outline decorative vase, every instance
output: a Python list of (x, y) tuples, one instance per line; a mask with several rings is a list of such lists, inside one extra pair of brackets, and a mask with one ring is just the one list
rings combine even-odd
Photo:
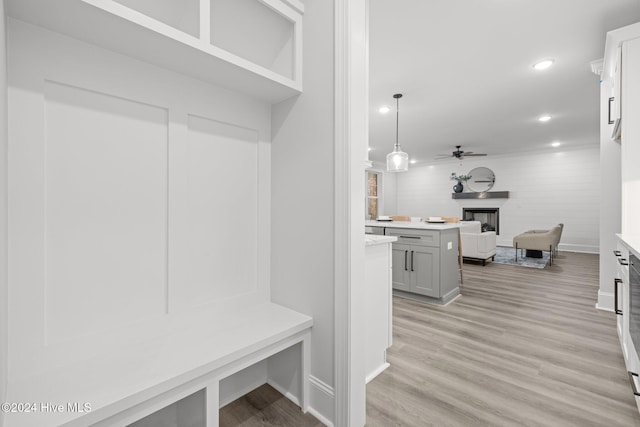
[(456, 185), (453, 186), (453, 191), (456, 193), (461, 193), (463, 190), (463, 183), (462, 185), (461, 181), (458, 181)]

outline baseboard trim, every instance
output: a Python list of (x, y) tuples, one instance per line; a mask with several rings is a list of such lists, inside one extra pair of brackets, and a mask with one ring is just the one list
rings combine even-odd
[(271, 379), (267, 379), (267, 383), (288, 399), (298, 406), (301, 407), (299, 397), (294, 395), (284, 387), (283, 387)]
[(334, 417), (334, 413), (335, 393), (333, 388), (316, 377), (312, 375), (309, 376), (310, 395), (308, 412), (328, 427), (334, 427), (333, 421)]
[(614, 312), (614, 294), (607, 292), (603, 292), (599, 290), (598, 293), (598, 300), (595, 306), (597, 309), (610, 312)]
[(365, 380), (367, 384), (376, 377), (389, 367), (391, 365), (387, 362), (385, 362), (367, 376)]
[[(219, 409), (220, 409), (239, 398), (247, 394), (261, 386), (267, 382), (261, 379), (255, 382), (228, 396), (223, 400), (219, 403)], [(278, 390), (283, 394), (280, 390)]]
[[(562, 244), (559, 245), (559, 252), (571, 252), (580, 253), (599, 254), (600, 250), (599, 246), (590, 245)], [(514, 247), (511, 241), (498, 241), (495, 246), (500, 246), (510, 248)]]

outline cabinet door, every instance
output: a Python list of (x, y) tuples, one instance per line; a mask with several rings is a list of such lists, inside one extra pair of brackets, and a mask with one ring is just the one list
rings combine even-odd
[(410, 269), (412, 274), (411, 289), (412, 292), (432, 297), (440, 298), (439, 269), (439, 248), (416, 246), (411, 246), (409, 256)]
[(396, 289), (404, 291), (411, 291), (411, 282), (410, 259), (411, 246), (406, 244), (392, 243), (392, 283), (393, 289)]

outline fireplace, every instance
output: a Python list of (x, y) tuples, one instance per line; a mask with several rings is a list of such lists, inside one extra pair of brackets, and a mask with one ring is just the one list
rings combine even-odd
[(480, 221), (482, 225), (482, 231), (495, 231), (497, 236), (499, 233), (499, 208), (463, 208), (462, 217), (462, 221)]

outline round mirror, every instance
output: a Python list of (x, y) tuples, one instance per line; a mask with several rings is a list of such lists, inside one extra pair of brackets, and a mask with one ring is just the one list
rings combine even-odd
[(474, 192), (485, 192), (490, 190), (493, 186), (495, 182), (495, 175), (491, 169), (484, 167), (478, 167), (473, 169), (468, 173), (471, 177), (466, 183), (468, 189)]

